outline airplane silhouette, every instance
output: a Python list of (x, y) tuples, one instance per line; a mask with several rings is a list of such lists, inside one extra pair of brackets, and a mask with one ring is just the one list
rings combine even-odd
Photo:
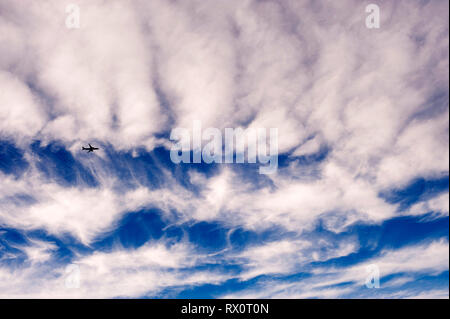
[(90, 146), (88, 148), (82, 147), (82, 150), (87, 150), (88, 152), (86, 153), (92, 152), (99, 149), (100, 148), (93, 147), (91, 144), (87, 144)]

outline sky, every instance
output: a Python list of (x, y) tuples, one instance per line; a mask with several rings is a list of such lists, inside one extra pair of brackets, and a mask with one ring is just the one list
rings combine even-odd
[[(0, 0), (0, 298), (449, 298), (449, 1), (372, 1), (380, 8), (380, 28), (367, 28), (367, 1), (239, 0), (64, 1)], [(196, 120), (205, 128), (278, 128), (278, 169), (272, 174), (259, 174), (259, 163), (174, 163), (170, 156), (172, 130), (179, 127), (191, 130)], [(101, 149), (89, 154), (80, 149), (89, 143)], [(74, 27), (74, 15), (78, 14), (80, 24)]]

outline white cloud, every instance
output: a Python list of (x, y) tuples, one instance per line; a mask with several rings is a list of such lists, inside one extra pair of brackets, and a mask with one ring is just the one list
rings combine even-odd
[(0, 85), (2, 88), (0, 95), (0, 136), (16, 137), (20, 143), (23, 138), (30, 138), (36, 135), (42, 128), (46, 121), (46, 115), (42, 108), (37, 97), (33, 95), (27, 86), (11, 73), (0, 70)]
[(22, 250), (27, 256), (28, 261), (32, 263), (41, 263), (46, 261), (50, 259), (52, 255), (52, 252), (58, 247), (53, 243), (47, 242), (40, 240), (33, 239), (29, 239), (26, 245), (20, 246), (21, 245), (14, 247)]
[[(416, 273), (425, 273), (431, 275), (437, 275), (448, 269), (449, 256), (448, 249), (448, 242), (445, 238), (431, 243), (405, 247), (398, 250), (384, 250), (381, 255), (350, 267), (342, 268), (335, 268), (324, 266), (313, 271), (314, 276), (294, 282), (285, 283), (274, 281), (269, 281), (254, 289), (245, 290), (241, 292), (228, 294), (220, 297), (229, 298), (332, 298), (337, 298), (357, 293), (360, 288), (369, 290), (365, 285), (365, 280), (368, 274), (365, 268), (372, 263), (378, 266), (380, 271), (380, 289), (371, 289), (374, 298), (383, 288), (383, 278), (391, 274), (399, 274), (406, 272), (401, 278), (409, 278)], [(409, 291), (396, 297), (399, 298), (407, 298), (420, 297), (423, 292), (414, 292)], [(442, 295), (442, 291), (438, 291), (438, 295)], [(368, 293), (369, 299), (372, 295)]]
[[(52, 268), (44, 267), (24, 268), (13, 271), (4, 267), (0, 267), (0, 297), (6, 298), (103, 298), (153, 296), (167, 287), (190, 286), (200, 285), (204, 283), (218, 283), (228, 278), (220, 273), (189, 268), (194, 266), (201, 261), (201, 257), (194, 253), (191, 247), (185, 244), (179, 244), (167, 246), (162, 243), (151, 245), (147, 244), (134, 251), (123, 250), (116, 250), (110, 253), (97, 252), (92, 255), (75, 259), (73, 264), (78, 266), (80, 283), (79, 288), (67, 288), (66, 283), (67, 276), (64, 267), (58, 266)], [(186, 271), (182, 271), (184, 267), (188, 267)]]
[(414, 205), (405, 213), (413, 215), (419, 215), (431, 212), (433, 212), (435, 216), (444, 216), (449, 215), (449, 193), (447, 192), (440, 195)]

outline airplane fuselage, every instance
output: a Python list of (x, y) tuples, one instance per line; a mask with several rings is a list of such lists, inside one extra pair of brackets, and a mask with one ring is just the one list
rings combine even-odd
[(93, 146), (89, 144), (89, 147), (82, 147), (82, 150), (87, 150), (87, 153), (92, 152), (99, 149), (100, 148), (94, 147)]

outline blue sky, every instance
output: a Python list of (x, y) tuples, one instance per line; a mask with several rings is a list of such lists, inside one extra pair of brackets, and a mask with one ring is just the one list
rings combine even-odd
[[(63, 24), (68, 14), (59, 0), (42, 4), (4, 0), (0, 2), (0, 261), (0, 298), (449, 298), (449, 258), (448, 1), (380, 1), (381, 28), (366, 29), (364, 2), (252, 1), (150, 1), (113, 2), (78, 1), (81, 28), (69, 29)], [(270, 175), (259, 174), (259, 164), (173, 163), (170, 158), (170, 131), (177, 127), (189, 128), (199, 119), (205, 127), (278, 128), (278, 170)], [(366, 287), (369, 265), (376, 265), (380, 275), (380, 288)], [(75, 265), (80, 286), (71, 287), (66, 284)], [(80, 149), (90, 142), (101, 150), (88, 154)]]

